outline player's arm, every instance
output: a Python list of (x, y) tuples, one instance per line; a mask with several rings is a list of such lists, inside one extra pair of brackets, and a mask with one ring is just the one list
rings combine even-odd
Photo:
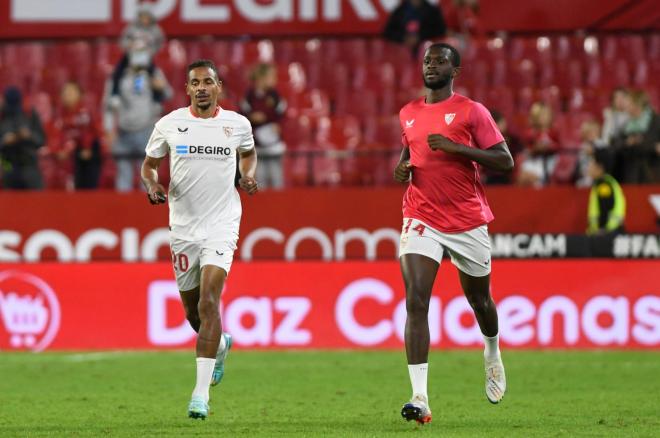
[(142, 182), (147, 192), (148, 198), (151, 204), (160, 204), (166, 202), (166, 192), (163, 186), (158, 181), (158, 169), (163, 158), (164, 157), (158, 158), (152, 157), (147, 155), (144, 160), (141, 169), (141, 176)]
[(257, 162), (257, 157), (256, 148), (253, 148), (244, 152), (240, 152), (239, 166), (239, 170), (241, 177), (238, 185), (250, 195), (252, 195), (258, 191), (258, 185), (255, 177)]
[(504, 141), (496, 144), (486, 149), (471, 147), (453, 142), (440, 134), (429, 134), (428, 139), (429, 147), (435, 151), (440, 150), (452, 154), (460, 155), (472, 160), (487, 168), (504, 172), (510, 172), (513, 168), (514, 162), (507, 145)]
[(404, 183), (409, 181), (410, 176), (411, 172), (410, 155), (409, 147), (405, 146), (402, 150), (399, 162), (395, 168), (394, 173), (394, 179), (398, 182)]

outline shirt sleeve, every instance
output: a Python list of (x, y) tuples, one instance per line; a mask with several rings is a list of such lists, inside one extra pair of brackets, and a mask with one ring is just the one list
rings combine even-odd
[(399, 117), (399, 119), (402, 136), (401, 134), (401, 140), (403, 147), (409, 147), (409, 142), (406, 135), (402, 114), (400, 112)]
[(504, 142), (504, 139), (495, 122), (487, 109), (481, 103), (474, 103), (470, 115), (470, 130), (475, 146), (481, 149), (487, 149), (499, 143)]
[(239, 152), (246, 152), (251, 150), (255, 147), (254, 139), (250, 122), (246, 118), (244, 122), (245, 124), (245, 130), (241, 138), (241, 142), (238, 147)]
[(166, 138), (159, 129), (157, 125), (156, 125), (150, 137), (147, 145), (145, 149), (147, 156), (155, 158), (161, 158), (165, 156), (168, 152), (168, 146)]

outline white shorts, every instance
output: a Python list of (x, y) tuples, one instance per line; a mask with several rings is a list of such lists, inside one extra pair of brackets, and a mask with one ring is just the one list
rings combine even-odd
[(461, 271), (471, 276), (480, 277), (490, 274), (491, 270), (491, 249), (487, 225), (483, 225), (469, 231), (461, 233), (444, 233), (434, 229), (418, 219), (404, 218), (399, 250), (399, 257), (405, 254), (418, 254), (426, 256), (436, 261), (440, 264), (443, 256), (444, 248), (448, 251), (453, 264)]
[(177, 286), (180, 291), (189, 291), (200, 285), (201, 268), (206, 265), (213, 265), (225, 270), (228, 276), (233, 260), (233, 255), (236, 248), (236, 240), (221, 240), (207, 239), (199, 241), (191, 241), (178, 239), (170, 237), (170, 244), (174, 271), (176, 279)]

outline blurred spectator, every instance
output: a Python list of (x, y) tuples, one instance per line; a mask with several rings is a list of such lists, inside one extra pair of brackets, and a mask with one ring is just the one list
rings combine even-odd
[(630, 95), (627, 89), (621, 87), (615, 89), (612, 93), (610, 99), (610, 105), (603, 110), (603, 114), (602, 141), (606, 144), (610, 144), (623, 133), (623, 130), (629, 119), (629, 114), (626, 112), (630, 104)]
[(446, 27), (444, 18), (440, 7), (432, 5), (426, 0), (402, 0), (399, 6), (395, 8), (389, 17), (383, 32), (384, 39), (403, 44), (409, 47), (415, 56), (420, 45), (425, 40), (446, 36)]
[(130, 24), (124, 29), (120, 38), (120, 44), (124, 52), (123, 56), (120, 60), (112, 74), (112, 96), (119, 96), (120, 92), (119, 88), (121, 79), (128, 67), (136, 67), (145, 68), (151, 79), (154, 76), (155, 68), (153, 61), (155, 54), (159, 51), (163, 44), (165, 39), (164, 34), (151, 10), (150, 5), (143, 3), (138, 6), (138, 13), (136, 21)]
[(248, 90), (245, 97), (240, 105), (242, 113), (246, 115), (252, 124), (259, 160), (256, 177), (260, 185), (265, 188), (269, 187), (277, 189), (283, 188), (284, 182), (282, 161), (286, 146), (281, 137), (281, 129), (280, 122), (286, 110), (286, 101), (282, 99), (276, 89), (277, 83), (277, 72), (274, 66), (270, 64), (259, 64), (251, 74), (252, 85)]
[(92, 110), (82, 102), (83, 92), (79, 84), (74, 82), (68, 82), (63, 86), (60, 97), (61, 104), (53, 123), (57, 138), (51, 143), (56, 144), (56, 158), (64, 165), (73, 158), (74, 188), (79, 189), (94, 189), (98, 187), (101, 165), (101, 130)]
[(583, 122), (580, 128), (580, 133), (582, 142), (580, 146), (578, 165), (579, 177), (577, 183), (577, 187), (586, 187), (591, 186), (593, 181), (589, 175), (589, 164), (593, 154), (596, 149), (608, 148), (608, 144), (601, 139), (601, 128), (598, 122), (594, 120), (588, 120)]
[(650, 106), (647, 94), (641, 90), (630, 93), (630, 103), (627, 111), (629, 118), (623, 129), (623, 133), (615, 143), (617, 151), (617, 171), (614, 175), (624, 183), (647, 183), (653, 181), (655, 177), (652, 173), (657, 164), (658, 157), (657, 150), (657, 144), (660, 140), (660, 119)]
[(145, 67), (133, 66), (124, 73), (119, 85), (119, 107), (110, 103), (112, 79), (106, 84), (104, 126), (109, 144), (112, 144), (112, 152), (117, 164), (116, 189), (120, 191), (131, 191), (134, 187), (134, 174), (137, 170), (144, 156), (144, 150), (155, 123), (161, 114), (163, 101), (169, 99), (172, 95), (172, 90), (160, 68), (155, 68), (153, 78)]
[[(495, 110), (491, 110), (491, 115), (496, 123), (506, 142), (510, 152), (515, 161), (523, 151), (524, 147), (520, 139), (520, 138), (508, 131), (508, 124), (506, 119), (502, 114)], [(513, 173), (503, 173), (484, 168), (482, 168), (483, 181), (487, 184), (491, 185), (500, 184), (509, 184), (513, 182)]]
[(524, 143), (527, 149), (524, 155), (518, 179), (519, 184), (526, 186), (540, 187), (546, 184), (549, 180), (554, 170), (556, 163), (556, 153), (559, 147), (559, 135), (555, 128), (553, 128), (553, 117), (552, 110), (549, 105), (541, 102), (536, 102), (531, 107), (529, 117), (529, 126), (524, 136)]
[(479, 0), (453, 0), (446, 3), (445, 14), (447, 27), (450, 31), (467, 36), (469, 35), (478, 36), (482, 36), (486, 34), (479, 18)]
[(622, 231), (626, 212), (626, 200), (619, 183), (607, 173), (612, 165), (612, 154), (610, 150), (602, 148), (594, 149), (589, 161), (588, 173), (593, 182), (589, 200), (588, 213), (588, 226), (587, 233), (591, 235), (599, 235)]
[(8, 87), (4, 93), (4, 101), (0, 115), (0, 163), (2, 167), (3, 187), (9, 189), (43, 189), (43, 182), (38, 163), (38, 151), (45, 143), (45, 134), (39, 117), (34, 109), (24, 109), (22, 95), (19, 89), (15, 87)]

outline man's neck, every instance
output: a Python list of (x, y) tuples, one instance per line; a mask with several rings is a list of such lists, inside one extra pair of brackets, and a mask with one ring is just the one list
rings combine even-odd
[(205, 109), (202, 109), (198, 107), (195, 107), (191, 106), (191, 111), (194, 116), (197, 117), (205, 119), (214, 117), (217, 114), (218, 108), (217, 104), (214, 104)]
[(446, 86), (440, 89), (435, 90), (427, 89), (426, 94), (426, 104), (432, 104), (437, 103), (443, 101), (447, 99), (453, 95), (453, 91), (452, 82)]

